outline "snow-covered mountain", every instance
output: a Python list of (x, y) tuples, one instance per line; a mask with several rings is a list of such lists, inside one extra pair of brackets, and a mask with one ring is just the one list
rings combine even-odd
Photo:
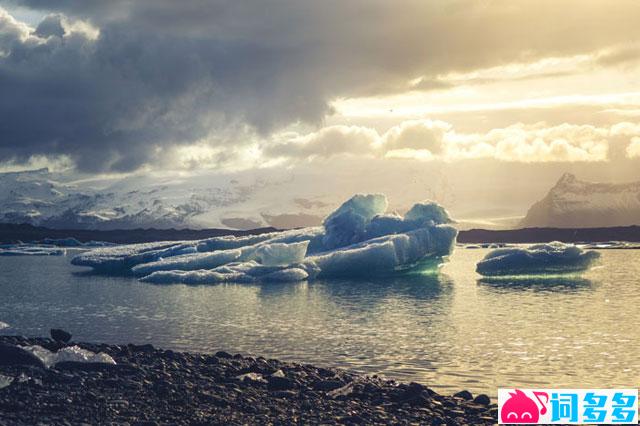
[[(0, 223), (24, 223), (61, 229), (97, 229), (101, 230), (145, 228), (222, 228), (245, 229), (276, 225), (283, 227), (316, 225), (325, 213), (317, 213), (320, 205), (326, 210), (330, 204), (287, 196), (288, 190), (280, 191), (279, 187), (288, 183), (287, 176), (270, 176), (248, 175), (228, 176), (210, 173), (199, 176), (129, 176), (125, 178), (113, 178), (82, 180), (76, 177), (41, 169), (30, 171), (0, 173)], [(274, 192), (283, 196), (274, 197)]]
[(566, 172), (544, 198), (536, 203), (528, 210), (527, 214), (520, 224), (523, 227), (553, 227), (574, 228), (640, 225), (640, 182), (634, 182), (621, 184), (607, 183), (592, 183), (579, 180), (573, 175)]

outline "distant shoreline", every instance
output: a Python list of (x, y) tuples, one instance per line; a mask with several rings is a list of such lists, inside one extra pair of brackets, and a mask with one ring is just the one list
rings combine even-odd
[[(30, 242), (42, 240), (46, 238), (59, 239), (71, 237), (81, 242), (100, 241), (122, 244), (161, 241), (194, 240), (228, 235), (239, 236), (279, 231), (278, 229), (270, 227), (242, 231), (225, 229), (152, 229), (112, 230), (88, 230), (54, 229), (23, 224), (0, 224), (0, 243)], [(474, 229), (459, 232), (457, 242), (470, 244), (479, 243), (532, 243), (558, 241), (570, 243), (619, 241), (640, 242), (640, 226), (635, 226), (590, 228), (528, 228), (509, 230), (496, 230)]]

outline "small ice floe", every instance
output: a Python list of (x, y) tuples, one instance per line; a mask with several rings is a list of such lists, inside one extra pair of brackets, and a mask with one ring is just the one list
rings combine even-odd
[(46, 238), (41, 241), (38, 241), (34, 244), (38, 244), (49, 245), (58, 247), (79, 248), (88, 248), (105, 247), (109, 247), (117, 245), (109, 242), (97, 241), (92, 240), (87, 242), (82, 242), (72, 237), (68, 237), (66, 238), (61, 238), (57, 239), (53, 238)]
[(13, 244), (5, 244), (0, 247), (0, 256), (60, 256), (65, 255), (66, 251), (60, 248), (48, 245)]
[(0, 321), (0, 330), (5, 329), (10, 327), (10, 325), (4, 322)]
[(636, 243), (621, 241), (608, 241), (606, 242), (593, 242), (585, 243), (581, 246), (586, 249), (597, 249), (601, 250), (610, 249), (640, 249), (640, 244)]
[(415, 267), (426, 259), (439, 259), (450, 254), (453, 249), (457, 232), (444, 208), (433, 202), (416, 203), (404, 216), (385, 213), (388, 205), (386, 197), (380, 194), (358, 194), (349, 199), (324, 220), (323, 226), (239, 237), (230, 236), (218, 237), (197, 241), (165, 242), (129, 245), (91, 250), (72, 258), (72, 264), (91, 267), (102, 273), (133, 273), (146, 282), (169, 283), (206, 284), (226, 282), (298, 281), (341, 276), (354, 277), (393, 273)]
[(52, 352), (38, 345), (32, 346), (24, 346), (23, 349), (31, 353), (40, 359), (48, 368), (58, 363), (71, 361), (72, 362), (95, 363), (116, 364), (115, 360), (110, 355), (103, 353), (95, 353), (91, 351), (83, 349), (78, 346), (73, 346), (62, 348), (56, 352)]
[(58, 239), (50, 238), (46, 238), (40, 242), (43, 244), (52, 245), (60, 247), (80, 247), (84, 244), (77, 239), (70, 237), (66, 238), (62, 238)]
[(586, 270), (591, 267), (600, 254), (594, 251), (586, 251), (576, 245), (557, 242), (542, 244), (537, 244), (526, 247), (512, 247), (493, 250), (488, 254), (477, 264), (476, 271), (480, 274), (486, 276), (495, 276), (557, 274), (575, 273)]

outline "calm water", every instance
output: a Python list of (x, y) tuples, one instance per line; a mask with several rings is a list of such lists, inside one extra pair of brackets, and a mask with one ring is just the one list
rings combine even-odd
[(339, 281), (293, 284), (190, 286), (162, 286), (140, 283), (131, 278), (96, 276), (69, 265), (69, 257), (0, 257), (0, 321), (12, 325), (1, 334), (46, 335), (51, 326), (69, 329), (77, 340), (149, 343), (174, 350), (240, 352), (344, 368), (398, 379), (419, 381), (448, 394), (463, 389), (495, 395), (497, 386), (582, 387), (637, 387), (640, 381), (640, 251), (620, 250), (603, 251), (601, 265), (580, 278), (533, 281), (512, 285), (482, 282), (472, 270), (486, 250), (457, 249), (440, 274), (375, 281)]

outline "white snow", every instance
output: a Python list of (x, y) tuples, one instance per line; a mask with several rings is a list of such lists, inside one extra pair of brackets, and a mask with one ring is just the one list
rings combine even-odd
[(0, 330), (7, 328), (11, 327), (8, 325), (10, 324), (8, 324), (4, 322), (0, 321)]
[(560, 179), (544, 198), (532, 205), (520, 225), (524, 227), (554, 227), (573, 228), (623, 226), (636, 225), (640, 223), (640, 182), (618, 183), (593, 183), (580, 180), (574, 175), (568, 173), (563, 175)]
[(489, 276), (535, 274), (552, 274), (577, 272), (587, 270), (599, 257), (599, 253), (594, 251), (586, 251), (576, 245), (557, 242), (543, 244), (537, 244), (526, 247), (514, 247), (495, 249), (488, 254), (477, 264), (476, 271), (482, 275)]
[(430, 202), (416, 204), (405, 217), (384, 213), (388, 204), (385, 196), (380, 194), (367, 195), (357, 194), (324, 219), (324, 226), (242, 237), (225, 236), (190, 242), (164, 242), (95, 249), (78, 255), (72, 261), (73, 265), (89, 266), (101, 272), (114, 273), (133, 273), (146, 282), (159, 283), (182, 283), (199, 284), (229, 282), (296, 281), (319, 277), (352, 276), (392, 273), (414, 266), (425, 258), (441, 258), (451, 253), (457, 233), (446, 211), (440, 205)]
[(83, 349), (78, 346), (72, 346), (63, 348), (56, 352), (52, 352), (38, 345), (32, 346), (24, 346), (23, 349), (27, 350), (42, 360), (44, 364), (48, 367), (55, 365), (56, 363), (68, 361), (116, 364), (115, 360), (107, 354), (103, 353), (96, 353)]

